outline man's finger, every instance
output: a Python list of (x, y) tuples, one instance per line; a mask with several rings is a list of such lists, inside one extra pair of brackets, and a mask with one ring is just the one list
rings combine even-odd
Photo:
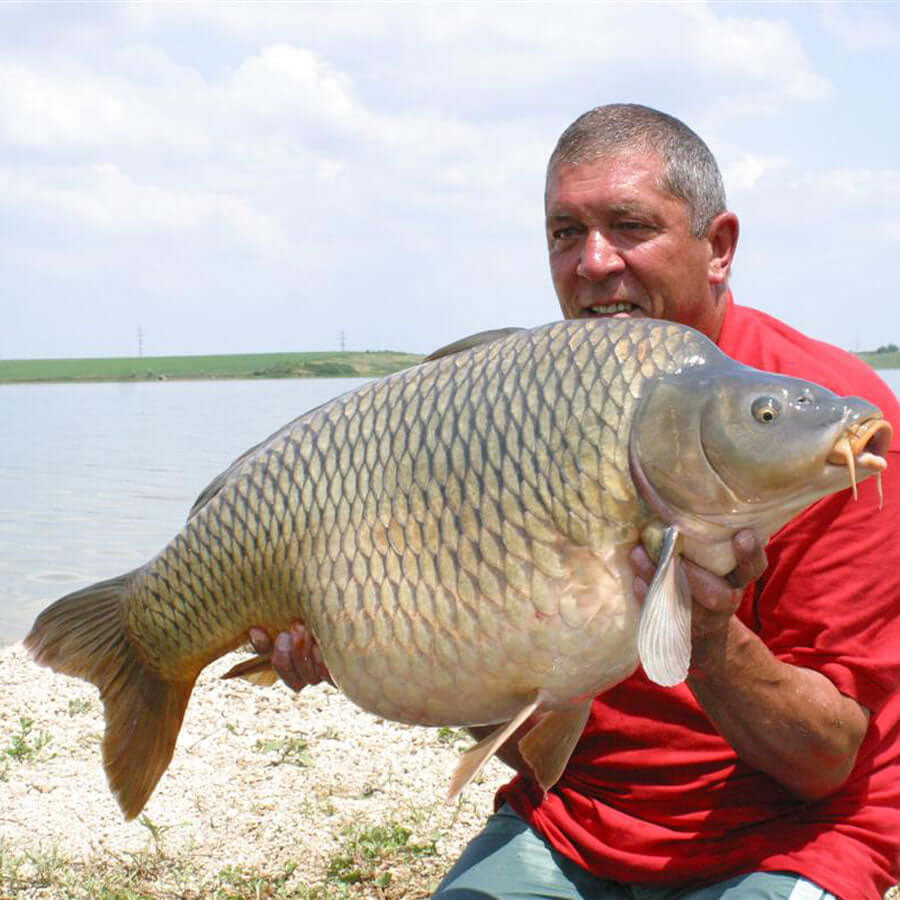
[(272, 639), (266, 630), (262, 628), (253, 626), (249, 630), (249, 640), (254, 649), (258, 654), (263, 655), (272, 652)]
[(272, 667), (283, 681), (295, 691), (299, 691), (309, 683), (294, 665), (295, 658), (294, 641), (291, 632), (280, 632), (276, 638), (272, 652)]
[(752, 530), (745, 529), (736, 533), (733, 539), (733, 544), (736, 560), (736, 565), (734, 569), (727, 577), (729, 584), (735, 588), (742, 588), (756, 580), (764, 573), (768, 563), (764, 546)]
[(652, 559), (643, 544), (637, 544), (630, 553), (630, 561), (634, 574), (645, 581), (648, 585), (652, 582), (656, 567), (656, 563)]

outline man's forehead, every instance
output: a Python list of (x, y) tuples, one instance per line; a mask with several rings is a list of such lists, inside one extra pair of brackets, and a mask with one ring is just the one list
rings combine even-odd
[(625, 212), (646, 209), (662, 199), (674, 199), (663, 187), (665, 170), (661, 159), (655, 154), (631, 152), (609, 155), (582, 162), (558, 162), (548, 171), (545, 193), (545, 211), (548, 218), (569, 215), (574, 209), (593, 202), (601, 202), (606, 209)]

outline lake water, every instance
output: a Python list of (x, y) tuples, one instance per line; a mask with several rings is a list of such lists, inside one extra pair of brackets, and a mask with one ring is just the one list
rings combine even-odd
[[(230, 381), (0, 386), (0, 646), (23, 638), (37, 613), (49, 602), (70, 591), (135, 568), (160, 550), (184, 524), (187, 512), (202, 488), (240, 453), (299, 414), (365, 381), (361, 379), (293, 379), (274, 381)], [(879, 374), (900, 394), (900, 370), (882, 370)]]
[(366, 379), (294, 379), (279, 380), (27, 385), (0, 386), (0, 647), (23, 637), (39, 611), (57, 596), (137, 567), (161, 549), (183, 525), (189, 509), (203, 487), (241, 453), (296, 416), (330, 398), (363, 383)]

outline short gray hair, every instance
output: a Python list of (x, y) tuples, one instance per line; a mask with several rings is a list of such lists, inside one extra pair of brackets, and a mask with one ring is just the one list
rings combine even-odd
[(636, 104), (612, 104), (597, 107), (581, 115), (561, 135), (548, 163), (547, 179), (561, 162), (576, 165), (592, 162), (625, 149), (655, 152), (666, 165), (660, 188), (682, 201), (688, 206), (693, 234), (698, 237), (705, 235), (713, 218), (727, 209), (725, 191), (720, 171), (713, 154), (698, 135), (677, 118), (651, 108)]

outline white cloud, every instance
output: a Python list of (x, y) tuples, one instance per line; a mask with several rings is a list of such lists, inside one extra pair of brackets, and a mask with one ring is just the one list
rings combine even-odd
[(748, 153), (743, 153), (736, 159), (731, 160), (727, 165), (722, 164), (724, 182), (729, 190), (738, 193), (751, 190), (767, 175), (787, 166), (789, 162), (785, 157), (770, 157), (758, 154)]
[[(555, 316), (542, 245), (541, 208), (544, 164), (559, 130), (590, 105), (617, 100), (646, 102), (682, 117), (717, 149), (737, 212), (781, 228), (798, 211), (824, 219), (878, 194), (877, 177), (866, 182), (864, 157), (848, 156), (860, 170), (841, 181), (835, 161), (806, 172), (810, 154), (793, 128), (797, 112), (824, 117), (837, 88), (819, 68), (809, 37), (771, 5), (665, 4), (454, 4), (181, 2), (87, 5), (76, 18), (60, 6), (17, 6), (18, 17), (33, 15), (31, 43), (5, 46), (0, 58), (0, 218), (22, 225), (14, 237), (22, 260), (37, 259), (35, 233), (70, 262), (81, 252), (84, 273), (108, 271), (111, 283), (133, 284), (150, 306), (166, 305), (176, 284), (188, 343), (190, 314), (200, 321), (208, 349), (251, 338), (226, 330), (244, 297), (271, 306), (270, 322), (293, 315), (292, 326), (260, 324), (252, 350), (295, 333), (304, 347), (336, 332), (338, 319), (364, 333), (367, 341), (426, 349), (461, 331)], [(84, 294), (97, 293), (100, 275), (85, 277)], [(50, 293), (34, 290), (35, 303), (58, 302)]]
[(0, 194), (3, 204), (57, 225), (70, 223), (81, 229), (88, 228), (114, 235), (118, 242), (130, 233), (136, 236), (150, 232), (163, 233), (170, 237), (195, 237), (214, 231), (255, 250), (282, 252), (289, 246), (274, 223), (251, 208), (242, 197), (214, 191), (171, 190), (152, 184), (140, 183), (113, 164), (93, 164), (71, 168), (38, 169), (25, 172), (0, 169)]
[(267, 46), (260, 52), (241, 63), (229, 80), (227, 91), (236, 109), (264, 120), (274, 121), (287, 119), (303, 125), (319, 125), (342, 131), (357, 131), (360, 127), (360, 118), (365, 118), (366, 113), (352, 97), (352, 82), (347, 74), (336, 70), (316, 54), (306, 49), (284, 44)]
[(123, 75), (96, 72), (84, 62), (42, 60), (38, 65), (12, 61), (0, 62), (0, 135), (8, 145), (43, 150), (59, 151), (144, 146), (150, 145), (198, 149), (206, 145), (206, 137), (199, 123), (192, 124), (190, 97), (185, 95), (183, 83), (173, 92), (144, 84)]
[(730, 101), (736, 96), (746, 102), (756, 97), (765, 98), (768, 104), (775, 95), (780, 98), (779, 106), (789, 100), (813, 101), (825, 98), (829, 91), (828, 81), (814, 69), (804, 47), (788, 24), (782, 20), (748, 16), (718, 16), (716, 6), (704, 4), (687, 4), (682, 13), (691, 19), (691, 38), (681, 46), (679, 55), (689, 61), (696, 55), (695, 65), (716, 78), (717, 82), (728, 90)]
[(820, 2), (819, 7), (822, 22), (828, 31), (847, 49), (860, 52), (900, 47), (900, 18), (895, 3), (884, 3), (876, 4), (860, 2), (847, 3), (829, 2)]
[[(792, 100), (820, 100), (828, 94), (828, 81), (815, 70), (801, 41), (786, 22), (770, 15), (723, 16), (716, 5), (701, 2), (661, 3), (534, 3), (513, 5), (341, 3), (335, 4), (262, 2), (246, 3), (189, 2), (139, 5), (129, 13), (138, 17), (146, 34), (176, 25), (210, 29), (241, 45), (281, 43), (310, 49), (341, 69), (354, 68), (362, 95), (377, 92), (398, 107), (448, 101), (461, 108), (482, 109), (489, 105), (499, 116), (519, 115), (523, 106), (560, 98), (559, 88), (604, 100), (604, 91), (641, 91), (641, 85), (674, 79), (713, 78), (716, 92), (783, 107)], [(635, 63), (643, 70), (641, 78), (634, 79)]]
[(854, 168), (839, 168), (822, 173), (807, 176), (807, 180), (814, 192), (823, 194), (843, 205), (874, 207), (884, 206), (893, 210), (900, 195), (900, 169), (884, 170), (877, 170)]

